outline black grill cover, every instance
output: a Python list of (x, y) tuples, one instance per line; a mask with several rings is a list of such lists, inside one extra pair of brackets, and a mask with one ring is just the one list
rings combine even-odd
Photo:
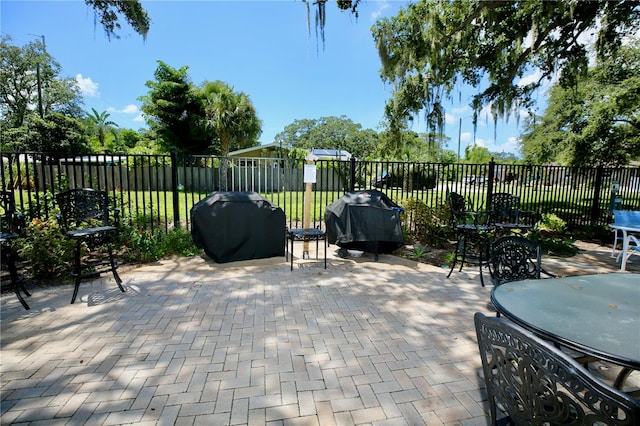
[(281, 208), (254, 192), (214, 192), (193, 206), (191, 210), (192, 229), (191, 233), (194, 243), (216, 262), (221, 263), (234, 261), (284, 256), (285, 236), (285, 215)]
[(405, 244), (399, 216), (403, 209), (380, 191), (374, 190), (347, 192), (343, 197), (327, 207), (325, 213), (325, 220), (328, 242), (349, 249), (354, 249), (376, 253), (391, 253)]

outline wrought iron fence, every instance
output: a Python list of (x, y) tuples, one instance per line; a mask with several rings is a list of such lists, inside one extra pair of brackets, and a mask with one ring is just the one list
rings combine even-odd
[[(61, 159), (44, 153), (3, 153), (0, 157), (0, 182), (2, 189), (13, 191), (19, 210), (31, 217), (47, 218), (55, 211), (54, 194), (67, 188), (90, 187), (108, 191), (114, 205), (122, 211), (123, 217), (151, 228), (160, 227), (167, 230), (175, 226), (190, 226), (190, 208), (215, 190), (257, 192), (280, 206), (287, 216), (288, 226), (295, 227), (302, 221), (305, 191), (304, 174), (305, 160), (274, 158), (247, 158), (204, 156), (154, 155), (92, 155)], [(455, 191), (465, 196), (475, 208), (482, 209), (494, 192), (508, 192), (519, 196), (524, 208), (541, 213), (553, 213), (564, 219), (570, 228), (592, 225), (605, 225), (610, 222), (611, 207), (640, 211), (640, 168), (577, 168), (553, 166), (507, 165), (491, 162), (487, 164), (459, 164), (352, 161), (315, 160), (316, 178), (311, 195), (311, 226), (323, 226), (325, 208), (348, 191), (374, 188), (386, 192), (389, 197), (400, 204), (412, 198), (432, 207), (445, 203), (448, 192)], [(407, 215), (404, 225), (410, 230), (414, 221)], [(227, 162), (227, 176), (222, 176), (222, 162)], [(618, 184), (618, 192), (611, 192), (614, 182)]]

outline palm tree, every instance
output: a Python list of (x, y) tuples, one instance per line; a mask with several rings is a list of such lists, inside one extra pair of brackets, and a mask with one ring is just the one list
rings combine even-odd
[(217, 140), (220, 145), (220, 154), (223, 158), (221, 162), (221, 175), (220, 190), (227, 191), (227, 177), (228, 161), (227, 156), (232, 148), (238, 149), (257, 145), (257, 139), (261, 133), (262, 122), (257, 116), (256, 111), (250, 100), (249, 96), (242, 92), (234, 92), (232, 87), (221, 81), (203, 82), (203, 102), (207, 127), (215, 134), (212, 146)]
[(97, 132), (98, 139), (102, 147), (106, 146), (105, 145), (105, 131), (111, 126), (118, 127), (117, 123), (109, 120), (110, 114), (105, 111), (98, 113), (96, 109), (92, 108), (92, 114), (87, 113), (87, 117), (96, 128)]

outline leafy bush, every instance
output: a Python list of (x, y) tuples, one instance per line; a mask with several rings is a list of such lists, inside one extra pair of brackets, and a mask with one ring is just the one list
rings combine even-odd
[(175, 228), (169, 231), (163, 238), (163, 246), (165, 255), (169, 255), (192, 256), (201, 253), (202, 250), (197, 247), (194, 243), (189, 230), (179, 227), (181, 228)]
[(575, 240), (565, 237), (551, 236), (553, 237), (543, 237), (540, 239), (541, 247), (547, 254), (562, 257), (571, 257), (576, 255), (579, 251), (578, 247), (574, 245)]
[(121, 236), (125, 249), (121, 254), (127, 262), (137, 263), (141, 263), (154, 261), (160, 259), (163, 255), (160, 244), (161, 244), (160, 238), (161, 231), (157, 230), (153, 231), (147, 230), (142, 227), (125, 227), (121, 229)]
[(557, 234), (563, 233), (567, 228), (567, 223), (562, 219), (554, 214), (551, 213), (547, 214), (543, 214), (537, 226), (539, 230)]
[(451, 230), (449, 225), (451, 216), (449, 208), (447, 204), (441, 204), (434, 207), (430, 207), (423, 201), (410, 198), (404, 202), (405, 214), (405, 220), (409, 219), (413, 221), (415, 231), (412, 236), (416, 240), (425, 243), (427, 243), (433, 247), (441, 247), (448, 244)]
[(64, 237), (55, 218), (51, 218), (45, 221), (38, 219), (33, 219), (26, 227), (25, 236), (18, 239), (16, 243), (18, 255), (27, 262), (29, 268), (32, 276), (36, 278), (44, 278), (62, 276), (70, 271), (73, 263), (74, 242)]
[(141, 263), (155, 261), (163, 257), (170, 255), (190, 256), (201, 252), (195, 245), (188, 230), (181, 228), (175, 228), (166, 233), (161, 229), (156, 229), (152, 231), (140, 227), (128, 226), (121, 226), (121, 241), (125, 248), (121, 254), (125, 261), (136, 263)]
[(567, 225), (565, 221), (554, 214), (543, 214), (541, 219), (532, 230), (530, 238), (535, 241), (539, 241), (543, 250), (548, 254), (563, 257), (570, 257), (576, 255), (579, 250), (575, 244), (575, 240), (566, 234)]

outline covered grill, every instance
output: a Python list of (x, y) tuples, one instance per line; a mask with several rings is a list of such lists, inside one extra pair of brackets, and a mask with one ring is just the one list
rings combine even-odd
[(325, 213), (325, 221), (329, 244), (335, 244), (346, 249), (354, 249), (374, 253), (391, 253), (405, 244), (400, 221), (400, 214), (403, 209), (380, 191), (374, 190), (347, 192), (343, 197), (327, 207)]
[(285, 238), (285, 215), (281, 208), (254, 192), (214, 192), (193, 206), (191, 210), (192, 229), (191, 233), (194, 243), (216, 262), (221, 263), (234, 261), (284, 256)]

